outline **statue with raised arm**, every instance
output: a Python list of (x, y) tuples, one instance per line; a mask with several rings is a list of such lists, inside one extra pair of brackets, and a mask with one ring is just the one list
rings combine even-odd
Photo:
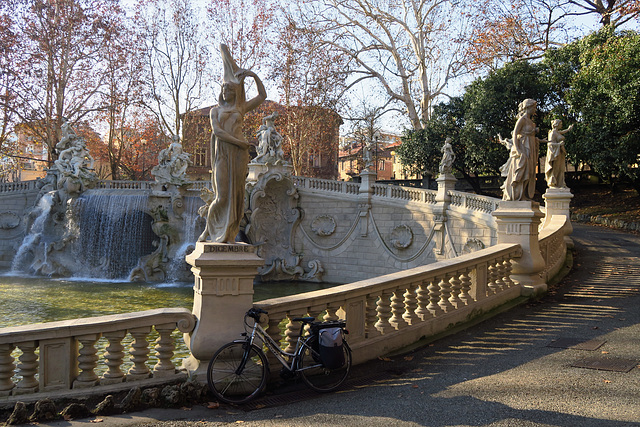
[(440, 164), (439, 168), (440, 174), (444, 175), (452, 173), (452, 167), (455, 160), (455, 155), (451, 143), (451, 138), (447, 137), (443, 146), (441, 150), (443, 154)]
[(537, 102), (532, 99), (527, 99), (519, 104), (518, 118), (512, 134), (512, 140), (500, 140), (506, 145), (510, 152), (508, 160), (501, 168), (502, 176), (506, 177), (501, 189), (503, 190), (503, 200), (516, 201), (532, 200), (535, 194), (536, 172), (540, 140), (536, 136), (537, 129), (533, 120), (536, 110)]
[[(220, 243), (234, 243), (244, 214), (244, 197), (247, 168), (249, 161), (249, 144), (243, 135), (242, 128), (244, 115), (258, 106), (266, 99), (266, 91), (259, 77), (252, 71), (239, 68), (232, 57), (226, 45), (221, 44), (221, 50), (224, 74), (218, 105), (210, 110), (210, 121), (212, 129), (211, 143), (212, 191), (201, 196), (207, 203), (206, 208), (201, 210), (206, 221), (205, 229), (197, 241), (210, 241)], [(243, 81), (248, 77), (253, 78), (259, 95), (247, 101)]]
[(570, 131), (574, 127), (571, 124), (566, 130), (561, 130), (562, 126), (562, 121), (558, 119), (552, 121), (552, 128), (549, 132), (548, 137), (546, 162), (545, 171), (545, 176), (548, 187), (555, 188), (566, 188), (565, 177), (565, 167), (566, 151), (564, 143), (565, 138), (564, 134)]

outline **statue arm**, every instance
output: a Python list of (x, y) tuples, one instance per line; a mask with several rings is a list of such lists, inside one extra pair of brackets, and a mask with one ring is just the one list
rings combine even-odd
[(221, 139), (243, 149), (248, 149), (250, 145), (249, 143), (238, 138), (234, 136), (225, 130), (221, 127), (214, 108), (211, 112), (210, 116), (213, 133), (216, 137)]
[(259, 106), (261, 103), (265, 101), (267, 97), (266, 90), (262, 82), (258, 76), (252, 71), (248, 70), (240, 70), (237, 74), (240, 78), (248, 76), (253, 78), (256, 84), (258, 92), (258, 95), (247, 102), (244, 109), (246, 113), (247, 112), (252, 110)]

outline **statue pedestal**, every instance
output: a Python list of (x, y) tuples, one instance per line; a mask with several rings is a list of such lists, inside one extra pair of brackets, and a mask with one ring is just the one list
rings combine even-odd
[(543, 224), (543, 228), (548, 226), (554, 217), (563, 217), (564, 225), (565, 241), (572, 246), (573, 243), (569, 236), (573, 230), (571, 223), (570, 210), (570, 203), (573, 195), (568, 188), (554, 188), (550, 187), (543, 196), (546, 208), (546, 214)]
[[(434, 230), (438, 233), (438, 237), (436, 241), (436, 255), (445, 255), (445, 244), (447, 216), (447, 211), (451, 202), (451, 196), (449, 195), (449, 191), (454, 191), (457, 180), (451, 173), (443, 173), (436, 179), (438, 187), (436, 198), (436, 206), (434, 209), (434, 219), (435, 223)], [(455, 256), (455, 254), (448, 254), (451, 256)]]
[(183, 367), (187, 369), (193, 377), (202, 379), (206, 377), (207, 364), (217, 349), (226, 343), (241, 338), (240, 334), (244, 331), (244, 314), (253, 304), (253, 283), (258, 268), (264, 265), (264, 261), (256, 255), (256, 247), (245, 244), (228, 244), (197, 242), (195, 251), (186, 257), (186, 262), (190, 264), (195, 277), (193, 314), (197, 317), (197, 326), (191, 333), (184, 336), (187, 345), (192, 355), (183, 362)]
[(291, 175), (293, 172), (293, 166), (290, 164), (283, 161), (278, 161), (276, 164), (272, 163), (248, 163), (248, 175), (246, 179), (247, 183), (254, 183), (258, 181), (263, 176), (268, 173), (279, 173), (287, 175)]
[(527, 296), (540, 294), (547, 291), (547, 285), (540, 275), (546, 265), (539, 249), (538, 230), (543, 215), (537, 202), (527, 201), (503, 201), (499, 203), (499, 208), (491, 214), (496, 218), (498, 233), (498, 243), (519, 243), (523, 251), (522, 257), (513, 262), (511, 279), (522, 287), (522, 294)]

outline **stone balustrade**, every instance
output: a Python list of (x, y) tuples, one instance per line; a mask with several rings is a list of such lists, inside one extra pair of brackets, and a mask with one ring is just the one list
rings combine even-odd
[(451, 198), (451, 206), (463, 208), (470, 211), (476, 211), (484, 213), (490, 213), (498, 209), (498, 204), (500, 199), (468, 193), (453, 191), (449, 191), (448, 194)]
[(394, 186), (385, 184), (372, 184), (373, 192), (374, 197), (383, 197), (391, 199), (408, 201), (432, 204), (436, 204), (437, 191), (407, 187)]
[(35, 190), (37, 181), (33, 180), (32, 181), (28, 181), (8, 182), (0, 183), (0, 193), (22, 192)]
[[(196, 320), (189, 310), (181, 308), (163, 308), (139, 312), (4, 328), (0, 329), (0, 400), (12, 400), (14, 396), (33, 395), (54, 392), (68, 392), (75, 389), (97, 388), (111, 386), (110, 391), (120, 388), (132, 388), (131, 383), (152, 379), (159, 381), (169, 381), (185, 374), (177, 370), (173, 360), (176, 347), (172, 335), (176, 329), (183, 333), (191, 332), (195, 328)], [(156, 336), (154, 349), (150, 349), (148, 339), (152, 334)], [(99, 354), (100, 343), (104, 347), (103, 354)], [(151, 367), (148, 362), (151, 357), (155, 360)], [(130, 348), (126, 349), (124, 344), (130, 342)]]
[[(490, 248), (448, 260), (328, 289), (261, 301), (253, 304), (269, 312), (267, 331), (276, 341), (284, 343), (290, 352), (295, 344), (300, 325), (290, 319), (307, 315), (313, 316), (320, 320), (346, 319), (350, 333), (349, 342), (354, 352), (354, 362), (358, 363), (375, 358), (394, 350), (414, 343), (422, 337), (437, 334), (456, 324), (520, 296), (521, 289), (511, 281), (511, 262), (523, 254), (518, 244), (500, 244)], [(283, 332), (280, 327), (282, 322), (287, 323)]]

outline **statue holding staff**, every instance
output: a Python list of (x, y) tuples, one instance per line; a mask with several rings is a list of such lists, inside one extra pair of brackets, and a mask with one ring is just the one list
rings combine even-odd
[[(198, 241), (210, 241), (220, 243), (234, 243), (244, 214), (244, 197), (247, 168), (250, 159), (249, 144), (242, 134), (243, 115), (259, 106), (266, 98), (266, 91), (259, 77), (252, 71), (239, 68), (231, 56), (228, 47), (223, 44), (220, 46), (224, 71), (223, 82), (218, 105), (210, 110), (210, 121), (212, 129), (211, 143), (212, 191), (201, 196), (207, 203), (200, 211), (206, 222), (205, 231), (199, 236)], [(259, 95), (246, 101), (244, 81), (248, 77), (254, 78)]]

